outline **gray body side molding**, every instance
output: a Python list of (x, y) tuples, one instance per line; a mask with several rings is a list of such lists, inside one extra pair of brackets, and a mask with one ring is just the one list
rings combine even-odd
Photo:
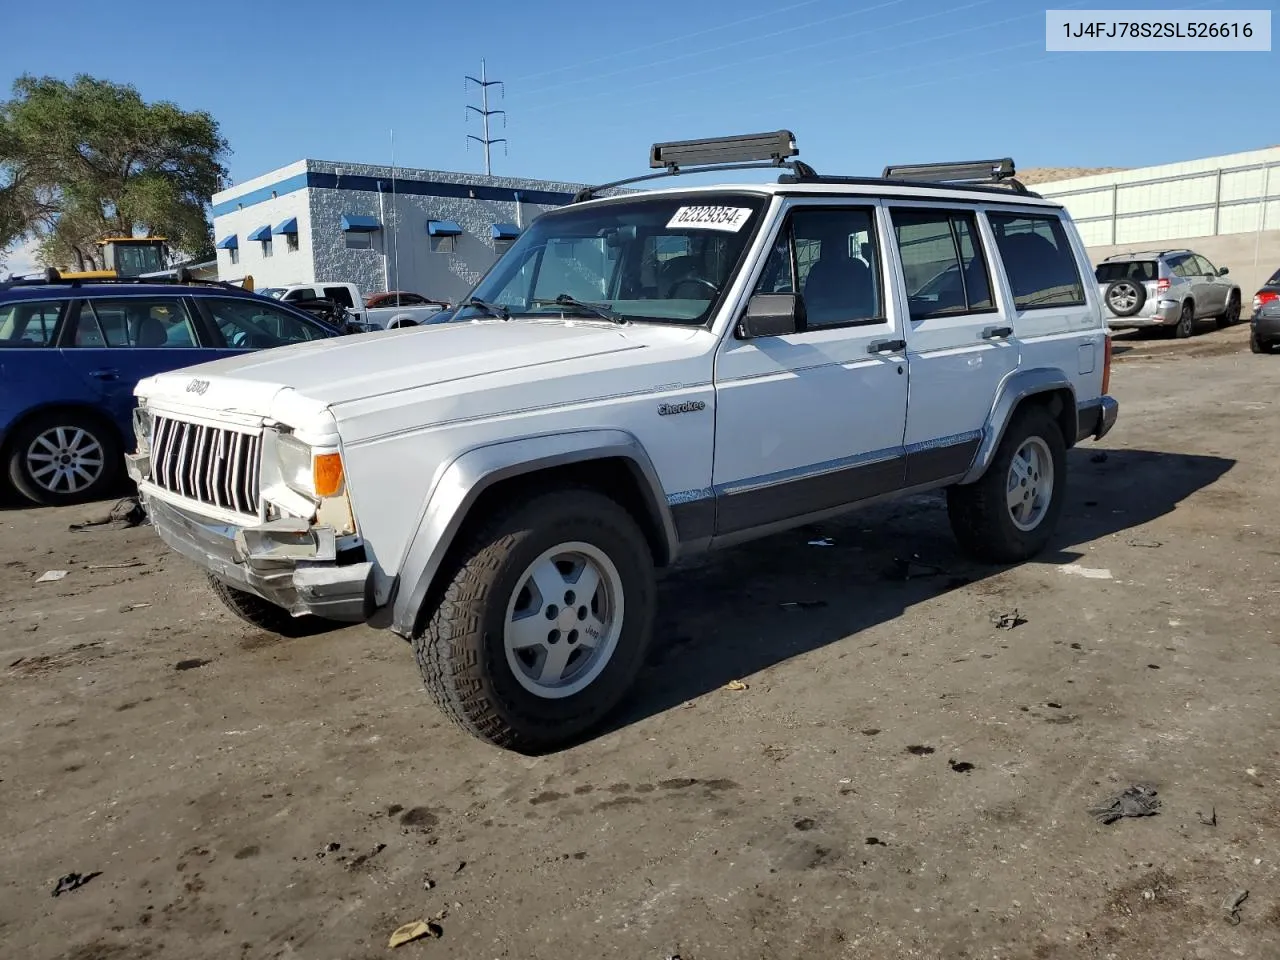
[[(982, 477), (993, 458), (1015, 409), (1021, 401), (1036, 394), (1066, 389), (1073, 399), (1067, 404), (1073, 418), (1077, 415), (1074, 386), (1064, 372), (1055, 368), (1033, 368), (1016, 372), (1005, 380), (994, 402), (983, 429), (983, 437), (969, 470), (961, 480), (962, 484), (973, 483)], [(1066, 438), (1069, 446), (1075, 441), (1074, 433)]]
[(486, 445), (463, 453), (444, 470), (433, 488), (417, 530), (411, 540), (393, 591), (391, 629), (406, 638), (411, 636), (419, 610), (455, 536), (475, 501), (489, 486), (507, 479), (545, 469), (617, 457), (626, 460), (635, 472), (652, 514), (659, 522), (669, 558), (674, 558), (679, 550), (677, 534), (659, 478), (646, 451), (635, 436), (623, 430), (601, 429), (530, 437)]

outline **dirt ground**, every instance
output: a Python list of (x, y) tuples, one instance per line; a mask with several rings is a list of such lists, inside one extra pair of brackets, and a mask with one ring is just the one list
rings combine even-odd
[[(707, 558), (666, 579), (654, 657), (629, 707), (594, 740), (536, 760), (488, 749), (446, 725), (423, 694), (409, 648), (392, 635), (361, 628), (288, 641), (247, 629), (220, 609), (192, 566), (164, 551), (150, 528), (68, 530), (105, 507), (0, 511), (0, 955), (24, 960), (158, 958), (637, 958), (943, 958), (1177, 960), (1280, 956), (1280, 731), (1278, 725), (1280, 358), (1249, 355), (1244, 326), (1175, 344), (1123, 337), (1111, 388), (1123, 407), (1113, 435), (1071, 453), (1069, 499), (1053, 552), (1012, 570), (977, 567), (957, 555), (939, 499), (922, 497)], [(1156, 816), (1098, 824), (1088, 808), (1131, 784), (1151, 784), (1162, 803)], [(388, 949), (392, 929), (441, 914), (443, 937)], [(52, 897), (59, 876), (96, 874), (81, 888)], [(894, 560), (916, 557), (943, 572), (913, 566), (903, 581)], [(1000, 630), (991, 618), (1016, 611), (1026, 623)], [(1233, 924), (1223, 903), (1248, 890)], [(62, 581), (35, 583), (50, 568), (69, 571)]]

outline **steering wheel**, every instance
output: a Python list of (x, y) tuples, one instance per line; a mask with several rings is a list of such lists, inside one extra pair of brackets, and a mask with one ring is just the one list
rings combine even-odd
[(243, 330), (238, 330), (229, 338), (229, 345), (236, 348), (241, 348), (247, 346), (249, 337), (248, 332)]
[(680, 288), (686, 285), (695, 285), (709, 290), (712, 298), (718, 296), (720, 292), (720, 287), (712, 281), (701, 277), (693, 276), (688, 276), (678, 280), (669, 288), (668, 295), (668, 299), (682, 299), (675, 295)]

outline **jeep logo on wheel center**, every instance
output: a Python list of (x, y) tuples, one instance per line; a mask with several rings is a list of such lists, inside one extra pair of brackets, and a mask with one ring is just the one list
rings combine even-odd
[(699, 412), (705, 409), (706, 405), (704, 401), (696, 400), (698, 401), (687, 401), (671, 404), (660, 404), (658, 408), (658, 412), (660, 416), (665, 416), (690, 412)]

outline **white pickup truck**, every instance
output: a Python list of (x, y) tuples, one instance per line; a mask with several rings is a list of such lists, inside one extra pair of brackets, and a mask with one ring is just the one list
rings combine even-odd
[[(968, 553), (999, 565), (1029, 560), (1049, 545), (1067, 497), (1068, 448), (1111, 431), (1119, 406), (1108, 393), (1111, 353), (1100, 293), (1082, 240), (1064, 207), (1017, 184), (1011, 160), (887, 169), (881, 178), (826, 177), (797, 161), (789, 131), (779, 134), (655, 146), (652, 161), (685, 172), (768, 157), (792, 169), (775, 183), (655, 190), (595, 200), (590, 193), (535, 220), (455, 311), (454, 322), (286, 346), (153, 376), (137, 385), (137, 452), (128, 459), (155, 530), (167, 544), (202, 567), (227, 608), (262, 629), (293, 633), (347, 620), (388, 627), (412, 642), (426, 688), (445, 714), (484, 741), (535, 752), (573, 741), (615, 708), (641, 672), (655, 619), (655, 570), (684, 557), (777, 533), (891, 497), (944, 490), (953, 532)], [(952, 269), (958, 284), (931, 283)]]
[(368, 307), (356, 284), (331, 282), (263, 288), (255, 292), (287, 302), (317, 299), (326, 299), (345, 307), (352, 316), (353, 321), (368, 329), (394, 329), (419, 325), (445, 309), (447, 305), (413, 294), (393, 294), (397, 305)]

